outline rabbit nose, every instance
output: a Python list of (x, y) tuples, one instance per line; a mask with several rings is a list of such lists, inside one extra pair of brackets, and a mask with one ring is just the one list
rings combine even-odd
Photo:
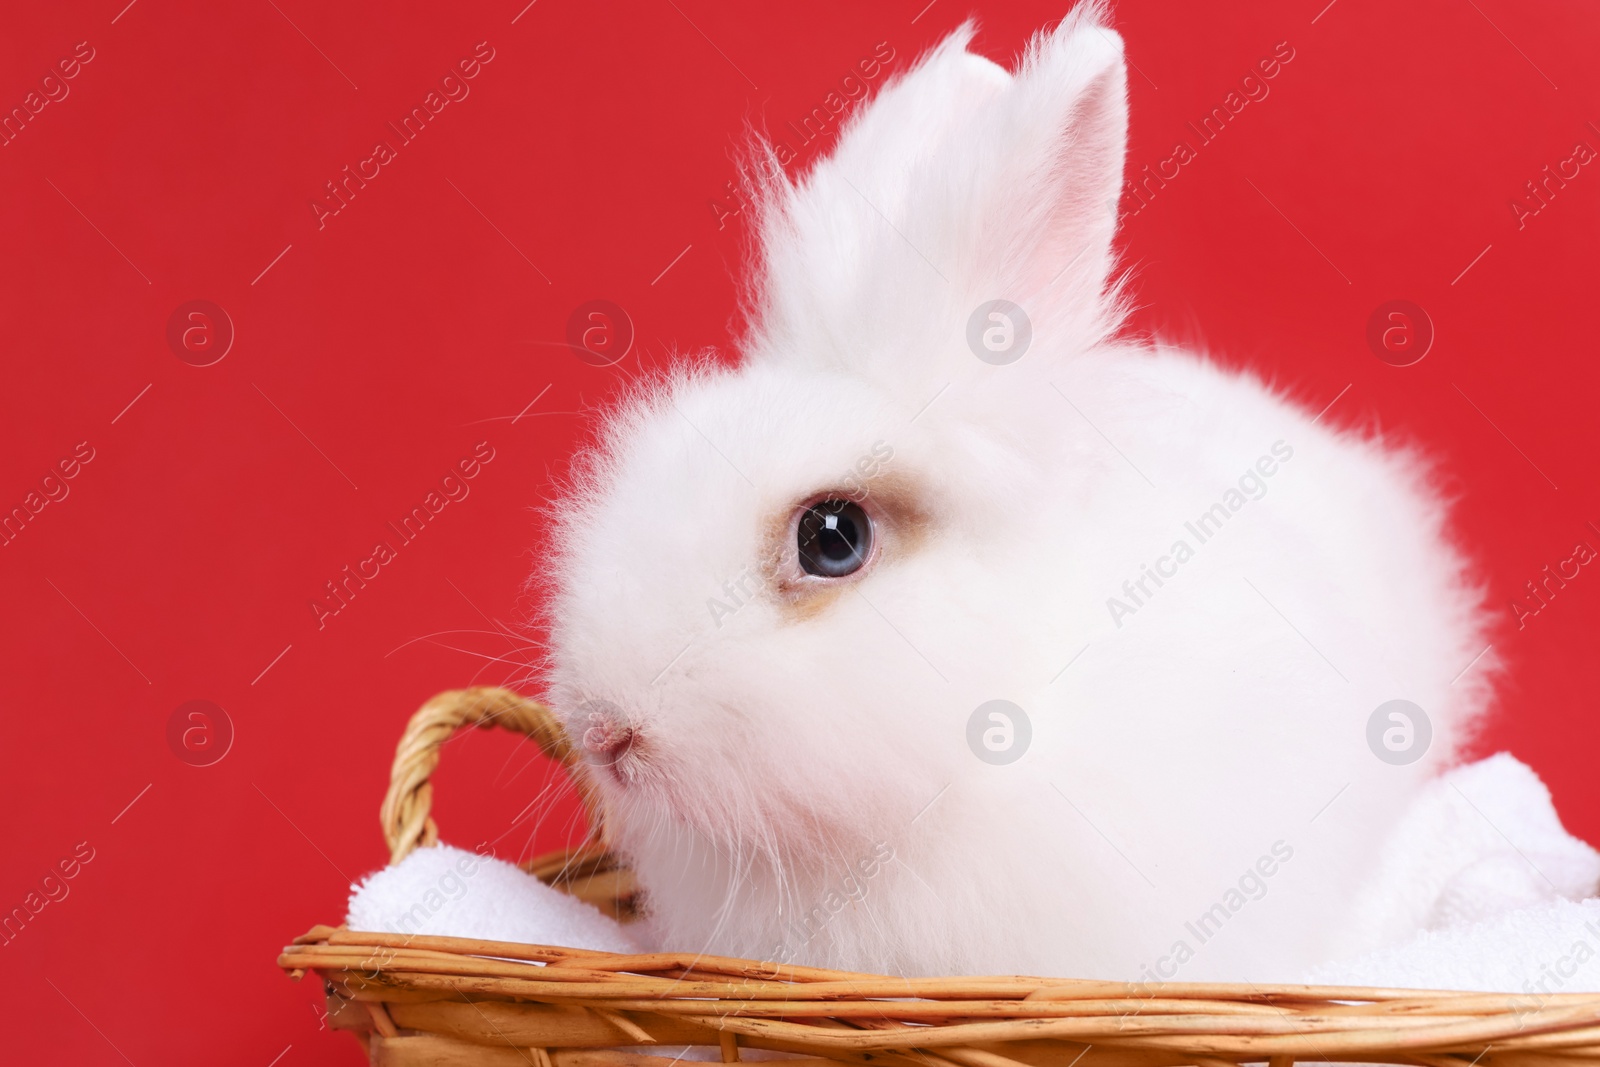
[(622, 758), (633, 746), (637, 734), (634, 729), (621, 723), (616, 716), (599, 711), (591, 711), (587, 718), (588, 726), (582, 736), (582, 744), (592, 761), (604, 765), (612, 765)]

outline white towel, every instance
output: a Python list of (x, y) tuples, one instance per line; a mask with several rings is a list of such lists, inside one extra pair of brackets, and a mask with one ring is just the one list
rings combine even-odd
[(426, 934), (634, 953), (648, 950), (628, 929), (594, 907), (550, 887), (510, 863), (444, 845), (416, 849), (399, 864), (374, 873), (352, 889), (346, 925), (352, 930), (409, 934)]
[(1485, 920), (1438, 930), (1425, 930), (1400, 946), (1375, 952), (1355, 960), (1320, 966), (1303, 978), (1309, 983), (1538, 994), (1600, 992), (1600, 898), (1577, 902), (1566, 900), (1548, 901)]
[(1479, 762), (1454, 769), (1432, 783), (1405, 813), (1384, 845), (1376, 873), (1356, 899), (1351, 927), (1342, 941), (1351, 957), (1394, 945), (1421, 930), (1442, 930), (1489, 919), (1532, 905), (1592, 897), (1600, 880), (1600, 853), (1564, 831), (1547, 789), (1532, 770), (1505, 752)]
[(1564, 831), (1546, 788), (1529, 767), (1503, 753), (1444, 774), (1412, 805), (1385, 844), (1376, 875), (1357, 899), (1355, 919), (1347, 941), (1353, 957), (1319, 966), (1304, 978), (1308, 982), (1543, 994), (1600, 991), (1600, 900), (1592, 899), (1600, 882), (1600, 853)]

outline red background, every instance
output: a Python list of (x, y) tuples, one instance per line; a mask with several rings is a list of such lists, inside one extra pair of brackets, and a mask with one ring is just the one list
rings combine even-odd
[[(0, 155), (1, 508), (10, 511), (82, 440), (96, 456), (0, 555), (3, 626), (0, 910), (15, 908), (83, 840), (96, 856), (0, 953), (7, 1062), (356, 1064), (355, 1042), (320, 1030), (315, 983), (292, 984), (273, 965), (278, 945), (316, 922), (338, 922), (350, 880), (385, 859), (376, 819), (394, 743), (409, 712), (437, 689), (518, 679), (539, 638), (506, 636), (532, 609), (524, 583), (548, 538), (533, 512), (590, 424), (583, 414), (669, 350), (727, 343), (747, 229), (717, 210), (747, 120), (775, 129), (808, 113), (883, 41), (897, 71), (972, 12), (984, 22), (976, 47), (1008, 64), (1030, 33), (1063, 13), (1058, 4), (907, 0), (749, 7), (703, 0), (320, 5), (294, 0), (11, 5), (0, 41), (0, 108), (17, 107), (57, 61), (86, 39), (96, 56)], [(1133, 60), (1130, 171), (1157, 160), (1282, 40), (1296, 57), (1123, 231), (1146, 329), (1201, 342), (1277, 379), (1318, 408), (1349, 387), (1327, 418), (1410, 436), (1437, 450), (1456, 483), (1462, 536), (1480, 555), (1508, 625), (1511, 597), (1582, 538), (1599, 547), (1592, 306), (1600, 175), (1587, 166), (1520, 229), (1510, 200), (1582, 140), (1599, 149), (1594, 5), (1496, 0), (1179, 5), (1125, 1), (1114, 14)], [(1496, 641), (1514, 676), (1484, 749), (1511, 747), (1547, 778), (1571, 827), (1600, 840), (1600, 796), (1592, 766), (1600, 577), (1585, 570), (1542, 611)], [(440, 777), (443, 833), (462, 845), (492, 838), (503, 856), (553, 845), (571, 830), (570, 808), (532, 807), (550, 773), (508, 737), (477, 735), (453, 746)], [(496, 457), (420, 537), (320, 630), (308, 602), (485, 439)], [(469, 88), (320, 230), (310, 203), (483, 40), (496, 52)], [(633, 353), (612, 369), (587, 366), (561, 345), (570, 311), (595, 297), (621, 304), (638, 329)], [(1367, 350), (1365, 324), (1376, 305), (1398, 297), (1428, 309), (1438, 337), (1420, 364), (1396, 369)], [(165, 339), (168, 315), (193, 298), (222, 305), (237, 329), (231, 352), (208, 368), (180, 362)], [(225, 759), (189, 767), (167, 745), (168, 716), (193, 698), (221, 704), (237, 732)]]

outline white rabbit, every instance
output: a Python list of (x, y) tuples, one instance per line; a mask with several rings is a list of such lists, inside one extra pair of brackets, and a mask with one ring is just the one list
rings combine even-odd
[(1416, 454), (1335, 427), (1317, 414), (1334, 396), (1299, 403), (1191, 353), (1124, 342), (1112, 249), (1128, 122), (1122, 42), (1089, 4), (1034, 40), (1015, 75), (967, 51), (970, 27), (956, 32), (854, 116), (834, 152), (793, 185), (769, 164), (760, 197), (761, 249), (738, 366), (704, 360), (642, 388), (615, 414), (560, 507), (547, 680), (551, 701), (592, 759), (613, 842), (638, 872), (656, 938), (675, 949), (902, 974), (1023, 972), (1132, 979), (1291, 978), (1342, 950), (1350, 903), (1390, 826), (1423, 784), (1450, 763), (1491, 696), (1494, 667), (1481, 591), (1448, 536), (1446, 508)]

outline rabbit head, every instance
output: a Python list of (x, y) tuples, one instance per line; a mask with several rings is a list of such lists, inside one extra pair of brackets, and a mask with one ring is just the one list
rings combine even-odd
[[(759, 269), (741, 365), (731, 370), (706, 361), (644, 386), (611, 420), (602, 448), (586, 458), (560, 523), (559, 592), (552, 604), (551, 698), (592, 758), (621, 839), (688, 829), (732, 853), (759, 847), (775, 862), (863, 847), (886, 808), (911, 816), (943, 782), (944, 746), (928, 744), (929, 709), (1007, 689), (1060, 651), (1042, 632), (1050, 653), (1035, 665), (1014, 631), (1038, 611), (1028, 571), (1039, 551), (1052, 552), (1038, 521), (1051, 447), (1039, 438), (1062, 413), (1037, 393), (1048, 364), (1100, 345), (1117, 324), (1116, 302), (1107, 293), (1127, 119), (1121, 42), (1087, 6), (1034, 43), (1016, 76), (966, 50), (972, 28), (961, 28), (853, 118), (832, 155), (792, 186), (774, 166), (762, 178)], [(1028, 330), (1021, 343), (1047, 355), (1002, 366), (979, 357), (967, 336), (975, 308), (1001, 296), (1026, 309), (1027, 321), (979, 316), (981, 330)]]

